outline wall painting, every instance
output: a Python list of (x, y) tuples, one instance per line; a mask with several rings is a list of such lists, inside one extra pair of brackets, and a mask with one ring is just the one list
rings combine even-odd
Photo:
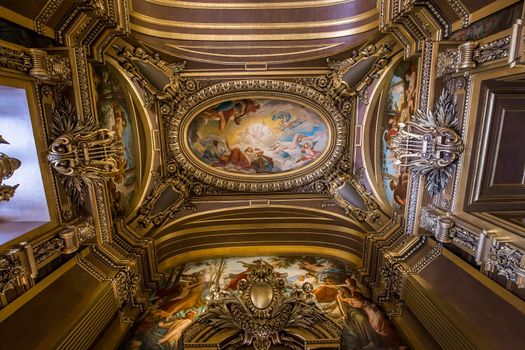
[(227, 173), (252, 175), (285, 173), (302, 168), (314, 162), (321, 157), (327, 148), (329, 131), (326, 121), (314, 110), (295, 102), (277, 99), (257, 98), (239, 98), (221, 102), (197, 114), (191, 121), (188, 127), (188, 140), (191, 151), (198, 160), (213, 168)]
[(124, 147), (124, 154), (125, 160), (121, 175), (109, 182), (109, 189), (114, 201), (115, 205), (114, 209), (122, 213), (129, 207), (134, 194), (138, 186), (136, 156), (137, 149), (133, 134), (135, 119), (131, 117), (130, 110), (126, 96), (126, 91), (122, 89), (123, 84), (118, 78), (113, 70), (108, 67), (102, 65), (94, 66), (94, 79), (96, 91), (95, 98), (98, 114), (99, 122), (102, 127), (114, 130), (122, 142)]
[(167, 273), (168, 278), (163, 288), (158, 291), (152, 301), (152, 305), (134, 327), (131, 337), (122, 349), (136, 350), (155, 349), (182, 349), (182, 333), (196, 318), (206, 310), (206, 298), (211, 288), (223, 290), (236, 290), (238, 282), (247, 276), (256, 259), (262, 259), (271, 264), (280, 277), (284, 278), (289, 286), (286, 291), (291, 292), (294, 286), (301, 288), (305, 282), (311, 283), (320, 307), (343, 328), (342, 349), (348, 350), (369, 349), (404, 349), (395, 330), (383, 312), (370, 300), (371, 296), (370, 291), (355, 279), (354, 267), (329, 258), (309, 256), (274, 256), (268, 257), (231, 258), (208, 260), (178, 266)]
[(404, 206), (406, 202), (407, 188), (409, 176), (407, 170), (394, 164), (394, 155), (391, 149), (390, 142), (391, 138), (399, 132), (399, 123), (409, 122), (415, 111), (416, 95), (416, 82), (417, 80), (415, 63), (402, 61), (396, 68), (390, 82), (387, 86), (386, 102), (385, 103), (381, 123), (381, 161), (384, 186), (387, 198), (393, 207)]
[(450, 35), (449, 40), (456, 41), (475, 41), (494, 34), (509, 28), (511, 28), (516, 19), (520, 19), (521, 18), (523, 3), (519, 2), (515, 4), (483, 18), (480, 20), (471, 24), (466, 28), (460, 29)]

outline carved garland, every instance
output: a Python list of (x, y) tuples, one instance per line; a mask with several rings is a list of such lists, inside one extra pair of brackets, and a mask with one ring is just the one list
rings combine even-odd
[[(181, 101), (174, 116), (167, 120), (168, 137), (167, 137), (169, 161), (176, 161), (186, 173), (191, 174), (197, 179), (212, 186), (235, 191), (248, 191), (257, 192), (286, 190), (305, 185), (330, 174), (344, 152), (346, 141), (346, 125), (347, 121), (335, 104), (333, 99), (309, 87), (291, 82), (268, 80), (241, 80), (224, 82), (205, 88)], [(325, 114), (330, 116), (334, 124), (333, 131), (332, 149), (329, 153), (326, 160), (307, 174), (302, 174), (298, 176), (284, 176), (263, 182), (254, 182), (223, 178), (211, 176), (188, 161), (181, 146), (184, 137), (181, 126), (183, 119), (200, 105), (212, 98), (227, 94), (245, 93), (250, 92), (255, 94), (266, 93), (298, 100), (306, 100), (311, 102), (322, 109)]]
[(0, 68), (7, 68), (17, 70), (23, 72), (27, 72), (32, 66), (31, 57), (24, 52), (10, 49), (5, 47), (0, 47)]

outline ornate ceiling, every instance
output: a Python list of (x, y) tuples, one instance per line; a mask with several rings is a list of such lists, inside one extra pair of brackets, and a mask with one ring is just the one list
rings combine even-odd
[[(80, 275), (100, 299), (82, 304), (86, 310), (85, 325), (50, 342), (74, 349), (77, 343), (93, 344), (80, 329), (89, 329), (99, 317), (101, 335), (109, 321), (126, 329), (148, 306), (156, 291), (181, 278), (185, 263), (196, 268), (186, 282), (199, 279), (199, 264), (210, 259), (242, 258), (272, 257), (284, 260), (294, 255), (294, 273), (301, 274), (303, 254), (317, 261), (347, 262), (351, 267), (343, 271), (370, 288), (369, 299), (383, 306), (414, 345), (420, 336), (434, 347), (477, 348), (484, 338), (462, 332), (467, 322), (450, 310), (466, 310), (458, 281), (470, 281), (469, 288), (483, 294), (491, 313), (504, 293), (520, 295), (525, 284), (520, 203), (522, 176), (506, 177), (506, 167), (516, 174), (519, 165), (500, 160), (496, 187), (481, 177), (493, 167), (477, 171), (498, 148), (481, 133), (475, 138), (471, 132), (492, 126), (491, 107), (476, 111), (482, 93), (513, 94), (503, 83), (484, 80), (511, 79), (518, 86), (523, 82), (521, 22), (511, 23), (523, 10), (513, 2), (467, 1), (264, 0), (219, 2), (164, 0), (35, 1), (23, 7), (19, 1), (5, 0), (1, 5), (8, 18), (0, 29), (0, 78), (3, 85), (21, 87), (34, 101), (30, 106), (37, 150), (50, 218), (41, 226), (9, 241), (10, 253), (1, 258), (0, 302), (4, 307), (20, 297), (37, 295), (25, 292), (53, 272), (62, 287)], [(308, 286), (292, 302), (310, 311)], [(255, 283), (276, 278), (271, 270), (247, 280)], [(286, 294), (280, 281), (274, 287), (275, 306)], [(210, 305), (232, 295), (210, 295)], [(439, 282), (441, 271), (457, 277)], [(23, 38), (34, 29), (40, 40)], [(513, 197), (501, 197), (514, 188), (520, 188)], [(259, 302), (246, 299), (240, 304), (253, 306)], [(28, 337), (27, 349), (37, 347)], [(16, 302), (12, 308), (23, 308), (23, 302)], [(255, 337), (268, 346), (268, 338)], [(503, 9), (495, 18), (488, 14)], [(320, 279), (312, 285), (324, 287)], [(447, 326), (432, 327), (434, 321)]]

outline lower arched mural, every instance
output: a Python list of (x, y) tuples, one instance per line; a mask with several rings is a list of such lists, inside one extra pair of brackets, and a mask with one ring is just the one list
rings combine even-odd
[(405, 349), (392, 325), (386, 316), (371, 300), (370, 291), (355, 279), (355, 267), (330, 258), (311, 256), (274, 256), (270, 257), (244, 257), (207, 260), (180, 265), (169, 271), (164, 286), (157, 292), (152, 301), (152, 305), (134, 327), (124, 349), (142, 350), (147, 349), (183, 349), (182, 333), (192, 322), (205, 313), (213, 294), (222, 291), (235, 294), (240, 284), (244, 282), (259, 259), (271, 265), (277, 276), (285, 281), (287, 293), (291, 294), (309, 283), (313, 288), (312, 292), (317, 300), (316, 306), (341, 327), (341, 349)]

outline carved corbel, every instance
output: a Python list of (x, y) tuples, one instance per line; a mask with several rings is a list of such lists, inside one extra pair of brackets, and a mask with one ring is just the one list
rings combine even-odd
[[(341, 61), (326, 61), (332, 72), (315, 80), (315, 87), (333, 98), (341, 104), (346, 100), (352, 97), (359, 96), (367, 104), (367, 89), (373, 81), (378, 78), (381, 72), (388, 64), (393, 45), (390, 43), (374, 44), (368, 45), (361, 49), (353, 52), (351, 57)], [(364, 74), (357, 76), (352, 76), (352, 72), (363, 66), (367, 68)]]
[(524, 29), (525, 19), (525, 14), (522, 12), (522, 18), (516, 20), (512, 27), (512, 33), (509, 39), (508, 58), (508, 62), (512, 68), (514, 65), (521, 65), (525, 64), (525, 33)]
[(475, 49), (478, 45), (478, 42), (469, 41), (459, 45), (455, 48), (447, 48), (446, 50), (439, 52), (438, 57), (436, 73), (437, 77), (446, 77), (458, 73), (463, 73), (476, 67), (477, 63), (475, 56)]
[(60, 231), (58, 235), (46, 241), (36, 244), (28, 244), (28, 246), (31, 250), (31, 260), (34, 261), (35, 269), (35, 278), (36, 276), (36, 268), (40, 268), (56, 257), (62, 254), (70, 254), (78, 251), (81, 245), (91, 241), (95, 236), (95, 232), (92, 217), (81, 218), (79, 223), (73, 225), (69, 225)]
[(182, 88), (181, 84), (182, 80), (179, 73), (185, 68), (185, 62), (168, 63), (160, 58), (158, 53), (151, 54), (143, 48), (139, 47), (131, 48), (127, 46), (122, 47), (114, 45), (117, 57), (122, 68), (130, 75), (132, 80), (138, 83), (144, 90), (146, 97), (146, 108), (150, 107), (156, 101), (171, 103), (177, 103), (182, 97)]
[(32, 58), (33, 66), (29, 72), (30, 75), (45, 82), (55, 83), (60, 85), (71, 86), (72, 84), (72, 72), (69, 57), (56, 54), (50, 55), (44, 50), (32, 48), (28, 50)]
[(96, 235), (92, 217), (87, 217), (80, 222), (76, 225), (69, 226), (60, 232), (59, 231), (59, 236), (63, 241), (63, 246), (61, 249), (62, 253), (66, 254), (70, 254), (78, 250), (81, 245), (94, 239)]

